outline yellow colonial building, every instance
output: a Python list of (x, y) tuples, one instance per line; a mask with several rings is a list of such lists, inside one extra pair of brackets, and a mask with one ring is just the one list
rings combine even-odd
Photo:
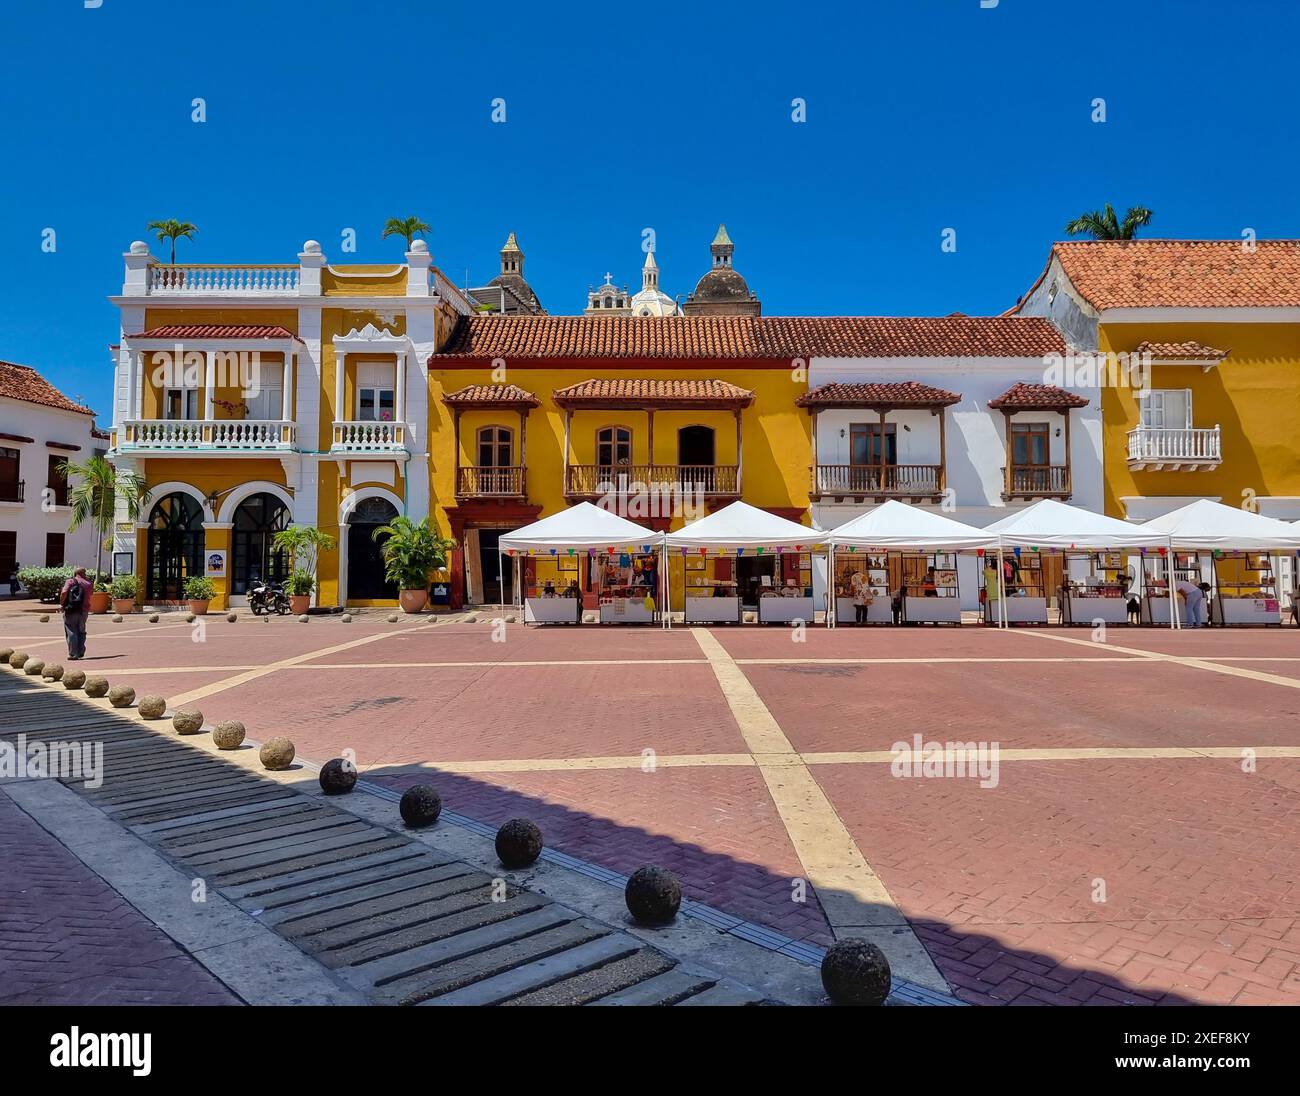
[(142, 473), (153, 490), (137, 522), (119, 512), (114, 539), (115, 571), (139, 574), (142, 602), (181, 600), (185, 577), (207, 573), (217, 586), (216, 608), (244, 595), (254, 578), (286, 578), (287, 561), (270, 543), (275, 532), (291, 524), (314, 525), (336, 537), (337, 547), (318, 561), (317, 605), (386, 602), (396, 595), (384, 585), (371, 529), (400, 512), (422, 517), (429, 509), (428, 389), (424, 363), (471, 304), (434, 266), (424, 242), (416, 240), (400, 265), (331, 265), (315, 241), (308, 241), (293, 265), (162, 265), (140, 241), (126, 253), (123, 292), (111, 299), (121, 313), (110, 455), (116, 465)]

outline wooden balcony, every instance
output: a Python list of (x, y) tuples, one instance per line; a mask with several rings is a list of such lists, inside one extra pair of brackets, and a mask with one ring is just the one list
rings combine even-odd
[(739, 498), (739, 467), (729, 465), (621, 465), (616, 467), (596, 465), (569, 465), (564, 493), (569, 501), (593, 500), (610, 495), (628, 495), (640, 492), (673, 492), (686, 496), (733, 500)]
[(889, 499), (923, 501), (941, 498), (945, 489), (945, 474), (943, 465), (817, 465), (814, 470), (811, 497), (815, 500), (826, 498), (840, 498), (861, 501), (873, 500), (884, 501)]
[(1045, 465), (1041, 466), (1013, 466), (1003, 469), (1004, 487), (1002, 496), (1004, 500), (1020, 499), (1033, 500), (1048, 498), (1068, 500), (1072, 494), (1070, 465)]
[(483, 466), (463, 466), (457, 468), (455, 494), (458, 499), (520, 499), (526, 497), (526, 469), (521, 466), (487, 467)]

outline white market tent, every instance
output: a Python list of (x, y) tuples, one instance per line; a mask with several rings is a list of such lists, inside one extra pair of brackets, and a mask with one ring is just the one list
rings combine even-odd
[(1222, 549), (1273, 552), (1300, 549), (1300, 528), (1286, 522), (1206, 499), (1201, 499), (1149, 521), (1142, 527), (1160, 533), (1173, 548), (1192, 549)]
[(845, 546), (886, 549), (929, 549), (953, 551), (995, 547), (998, 539), (984, 531), (922, 508), (913, 506), (894, 500), (889, 500), (866, 513), (826, 533), (824, 538), (834, 546)]
[(1138, 525), (1046, 498), (986, 527), (984, 532), (1005, 547), (1043, 547), (1080, 550), (1169, 547), (1168, 536), (1152, 528), (1152, 524)]
[[(827, 533), (783, 518), (741, 501), (736, 501), (710, 515), (688, 524), (676, 532), (665, 534), (663, 542), (665, 551), (670, 547), (684, 549), (750, 550), (793, 549), (799, 551), (822, 550), (827, 538)], [(685, 607), (689, 623), (691, 599), (687, 598)], [(666, 607), (671, 610), (670, 598), (665, 595)], [(665, 612), (665, 623), (669, 624), (669, 613)], [(808, 618), (811, 623), (811, 610), (806, 610)]]
[[(570, 550), (613, 549), (621, 553), (626, 549), (649, 551), (660, 546), (664, 535), (645, 528), (589, 502), (581, 502), (560, 512), (500, 536), (498, 543), (499, 590), (503, 591), (502, 555), (507, 552), (526, 554), (530, 551), (554, 555)], [(517, 592), (520, 586), (516, 579), (514, 586)]]

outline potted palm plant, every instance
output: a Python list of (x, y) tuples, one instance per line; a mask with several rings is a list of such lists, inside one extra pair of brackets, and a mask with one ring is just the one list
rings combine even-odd
[(385, 567), (385, 579), (399, 588), (399, 604), (405, 613), (412, 614), (421, 612), (428, 603), (429, 572), (445, 567), (449, 552), (455, 548), (455, 541), (441, 536), (430, 527), (428, 517), (417, 523), (405, 516), (400, 516), (376, 530), (373, 535), (380, 548)]
[(197, 616), (206, 615), (210, 601), (215, 595), (215, 584), (205, 576), (191, 576), (184, 581), (184, 593), (188, 603), (189, 611)]
[(271, 542), (275, 550), (287, 553), (291, 572), (287, 584), (291, 608), (294, 613), (300, 615), (307, 612), (310, 606), (311, 596), (316, 586), (315, 570), (320, 551), (333, 551), (336, 545), (335, 538), (313, 526), (293, 525), (276, 533)]
[(95, 455), (82, 462), (62, 461), (57, 466), (59, 474), (69, 481), (75, 480), (68, 494), (70, 513), (69, 532), (89, 523), (97, 534), (94, 588), (91, 598), (91, 613), (107, 613), (112, 599), (100, 567), (104, 543), (112, 529), (117, 511), (121, 508), (123, 519), (135, 524), (151, 491), (144, 478), (135, 472), (117, 469), (103, 457)]
[(138, 595), (138, 580), (135, 574), (118, 575), (110, 585), (109, 590), (113, 612), (120, 615), (129, 615), (135, 611), (136, 599)]

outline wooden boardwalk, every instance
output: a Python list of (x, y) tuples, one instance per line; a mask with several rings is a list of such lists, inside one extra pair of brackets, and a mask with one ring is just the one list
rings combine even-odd
[(8, 742), (103, 744), (103, 782), (98, 788), (85, 787), (79, 776), (61, 782), (191, 876), (199, 878), (376, 1004), (479, 1005), (495, 1004), (734, 1005), (759, 1003), (763, 995), (714, 973), (688, 967), (636, 937), (526, 889), (514, 887), (411, 838), (196, 748), (172, 733), (170, 721), (143, 723), (133, 709), (107, 709), (65, 689), (6, 668), (0, 671), (0, 738)]

